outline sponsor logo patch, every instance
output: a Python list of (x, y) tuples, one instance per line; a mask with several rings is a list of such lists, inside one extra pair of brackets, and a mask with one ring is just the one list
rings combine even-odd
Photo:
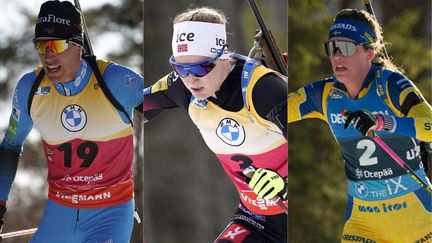
[(13, 139), (15, 138), (18, 126), (18, 122), (11, 117), (11, 119), (10, 119), (8, 127), (6, 132), (8, 140), (9, 139)]
[(202, 109), (205, 109), (207, 107), (208, 101), (207, 99), (201, 100), (194, 97), (193, 98), (192, 103), (193, 105)]
[(374, 240), (369, 239), (361, 236), (353, 235), (344, 234), (342, 238), (343, 240), (350, 241), (360, 242), (369, 243), (376, 243), (376, 241)]
[(61, 114), (61, 120), (63, 127), (69, 131), (73, 132), (77, 132), (81, 130), (85, 127), (87, 120), (87, 116), (85, 110), (81, 107), (77, 105), (68, 105), (68, 106), (64, 108)]
[(430, 232), (428, 233), (420, 239), (416, 241), (414, 242), (416, 243), (424, 243), (431, 242), (428, 240), (432, 240), (432, 232)]
[(13, 107), (12, 112), (12, 117), (15, 121), (19, 121), (20, 117), (20, 115), (21, 111), (15, 107)]
[(374, 178), (372, 179), (378, 178), (376, 179), (381, 179), (384, 177), (390, 176), (394, 174), (393, 173), (392, 168), (386, 168), (379, 171), (374, 171), (362, 170), (358, 168), (355, 171), (356, 177), (359, 179), (366, 178), (364, 179)]
[(234, 242), (242, 242), (247, 236), (250, 232), (250, 230), (249, 230), (243, 226), (238, 224), (231, 224), (222, 234), (220, 237), (221, 240), (226, 240)]
[(355, 188), (357, 195), (359, 195), (360, 198), (363, 198), (367, 196), (368, 194), (368, 188), (364, 183), (360, 182), (359, 183), (355, 183)]
[(358, 211), (362, 213), (381, 213), (381, 212), (385, 213), (394, 211), (398, 211), (402, 209), (407, 208), (408, 206), (406, 201), (399, 203), (392, 203), (394, 204), (388, 203), (383, 203), (380, 205), (367, 206), (365, 205), (358, 205)]
[(216, 133), (219, 138), (225, 143), (232, 146), (240, 146), (238, 145), (244, 144), (243, 143), (245, 139), (245, 132), (244, 127), (234, 120), (229, 118), (224, 118), (219, 124), (216, 130)]
[(50, 87), (48, 86), (46, 87), (38, 87), (35, 93), (35, 96), (45, 95), (49, 95), (50, 93)]

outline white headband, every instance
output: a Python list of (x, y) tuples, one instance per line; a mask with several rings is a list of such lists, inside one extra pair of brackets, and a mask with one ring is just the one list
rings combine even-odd
[[(217, 50), (221, 49), (226, 43), (226, 35), (225, 24), (220, 24), (204, 22), (190, 21), (185, 21), (174, 24), (172, 43), (172, 49), (174, 57), (190, 55), (196, 55), (210, 57), (215, 57)], [(225, 47), (224, 53), (221, 57), (221, 59), (227, 59), (229, 56)]]

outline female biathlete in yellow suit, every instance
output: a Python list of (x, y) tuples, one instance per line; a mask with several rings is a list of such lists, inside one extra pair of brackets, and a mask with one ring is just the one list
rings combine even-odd
[[(391, 63), (378, 64), (374, 58), (381, 48), (381, 33), (379, 25), (373, 17), (364, 11), (347, 9), (339, 12), (329, 32), (329, 41), (324, 45), (332, 65), (334, 76), (314, 82), (290, 94), (288, 101), (288, 117), (289, 122), (310, 118), (318, 118), (327, 122), (339, 145), (345, 162), (345, 169), (348, 180), (348, 200), (345, 224), (341, 242), (430, 242), (432, 238), (432, 196), (409, 175), (367, 134), (372, 130), (428, 184), (419, 153), (419, 141), (432, 141), (432, 109), (412, 82), (392, 67)], [(341, 112), (345, 110), (350, 111), (347, 118)]]

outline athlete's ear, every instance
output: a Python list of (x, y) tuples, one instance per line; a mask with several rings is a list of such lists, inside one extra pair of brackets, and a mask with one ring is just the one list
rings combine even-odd
[(372, 61), (376, 55), (376, 52), (374, 50), (368, 49), (367, 52), (367, 57), (368, 61)]

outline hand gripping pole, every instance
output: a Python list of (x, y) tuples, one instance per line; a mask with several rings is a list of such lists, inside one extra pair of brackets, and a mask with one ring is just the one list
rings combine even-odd
[[(287, 214), (288, 214), (288, 208), (283, 202), (280, 197), (276, 196), (271, 199), (271, 200), (277, 203), (278, 206)], [(250, 166), (244, 170), (243, 173), (243, 174), (249, 178), (253, 178), (252, 177), (255, 172), (255, 168), (252, 166)]]

